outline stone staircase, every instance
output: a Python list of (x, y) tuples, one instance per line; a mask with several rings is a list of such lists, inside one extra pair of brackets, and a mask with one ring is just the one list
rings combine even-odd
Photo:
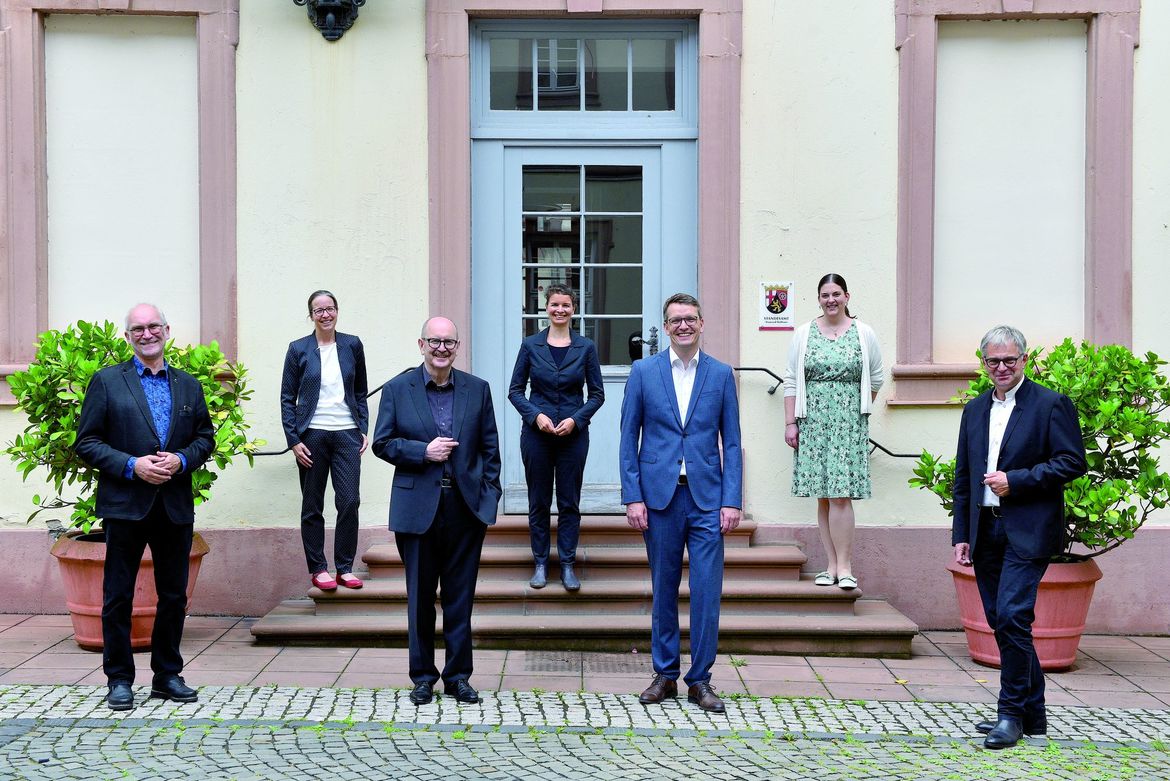
[[(583, 588), (573, 595), (559, 585), (554, 526), (549, 585), (540, 591), (527, 586), (532, 567), (526, 516), (502, 516), (487, 534), (481, 560), (473, 620), (475, 647), (601, 651), (649, 651), (652, 595), (642, 535), (629, 528), (623, 516), (584, 516), (575, 567)], [(753, 544), (756, 522), (748, 520), (725, 538), (725, 567), (719, 639), (721, 652), (884, 657), (908, 658), (917, 626), (883, 600), (865, 599), (860, 589), (850, 591), (813, 585), (811, 574), (801, 572), (807, 558), (796, 544)], [(286, 600), (252, 626), (252, 633), (260, 643), (309, 644), (328, 642), (368, 646), (405, 646), (407, 641), (406, 594), (401, 560), (393, 541), (373, 546), (361, 557), (369, 572), (355, 572), (365, 581), (364, 589), (324, 592), (312, 587), (305, 599)], [(684, 561), (680, 598), (680, 619), (684, 648), (688, 637), (688, 569)]]

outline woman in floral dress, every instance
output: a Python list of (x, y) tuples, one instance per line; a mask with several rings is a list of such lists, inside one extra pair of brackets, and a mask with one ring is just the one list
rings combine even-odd
[(795, 331), (785, 377), (785, 442), (794, 449), (793, 495), (817, 498), (819, 533), (827, 555), (827, 569), (814, 576), (817, 585), (855, 589), (858, 583), (853, 571), (852, 553), (855, 519), (851, 500), (869, 498), (871, 490), (868, 456), (868, 416), (883, 379), (883, 365), (874, 330), (853, 317), (848, 310), (849, 293), (845, 280), (837, 274), (826, 274), (818, 284), (818, 304), (823, 314)]

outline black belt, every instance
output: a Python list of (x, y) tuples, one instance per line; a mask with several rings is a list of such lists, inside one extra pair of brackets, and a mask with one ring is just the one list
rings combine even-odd
[(453, 479), (449, 477), (443, 477), (440, 481), (440, 487), (444, 489), (451, 489), (455, 487)]
[(678, 478), (678, 485), (686, 486), (688, 483), (687, 474), (680, 474)]
[(996, 518), (1004, 518), (1000, 506), (981, 506), (982, 511)]

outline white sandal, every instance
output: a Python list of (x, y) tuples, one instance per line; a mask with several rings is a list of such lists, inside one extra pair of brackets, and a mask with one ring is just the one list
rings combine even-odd
[(815, 585), (822, 586), (831, 586), (837, 583), (837, 579), (827, 571), (823, 571), (816, 574), (814, 580)]

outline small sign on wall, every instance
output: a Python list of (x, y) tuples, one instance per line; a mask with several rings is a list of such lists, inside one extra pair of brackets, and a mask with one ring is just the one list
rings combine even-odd
[(795, 321), (793, 288), (795, 284), (791, 281), (775, 282), (761, 282), (758, 295), (759, 323), (759, 330), (763, 331), (772, 330), (793, 330)]

